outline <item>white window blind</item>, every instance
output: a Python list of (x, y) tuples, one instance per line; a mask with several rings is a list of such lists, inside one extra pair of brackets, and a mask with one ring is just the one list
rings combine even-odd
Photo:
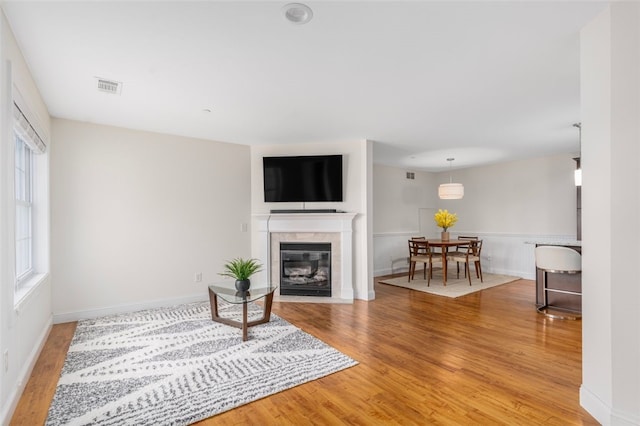
[(37, 154), (43, 154), (46, 150), (46, 145), (23, 113), (19, 106), (14, 102), (13, 114), (15, 119), (15, 124), (14, 128), (19, 137), (23, 140), (32, 151)]

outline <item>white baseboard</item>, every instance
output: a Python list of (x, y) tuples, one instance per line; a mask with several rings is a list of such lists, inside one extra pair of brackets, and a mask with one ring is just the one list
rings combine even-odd
[[(528, 272), (508, 270), (498, 269), (492, 269), (485, 271), (487, 272), (493, 274), (507, 275), (529, 280), (535, 280), (535, 272)], [(485, 273), (484, 267), (483, 271)]]
[(139, 303), (118, 305), (96, 309), (70, 312), (54, 314), (53, 319), (54, 324), (97, 318), (110, 315), (139, 311), (140, 310), (150, 309), (208, 300), (206, 294), (201, 294), (170, 299), (157, 300)]
[(52, 317), (50, 317), (46, 325), (37, 340), (37, 344), (32, 349), (28, 356), (27, 361), (18, 376), (18, 379), (14, 386), (10, 389), (8, 397), (5, 399), (0, 418), (0, 424), (5, 425), (10, 424), (11, 419), (18, 404), (19, 400), (22, 395), (41, 352), (46, 342), (48, 336), (53, 324)]
[(604, 426), (608, 426), (612, 425), (619, 426), (636, 426), (640, 425), (640, 414), (622, 413), (617, 410), (613, 410), (611, 406), (603, 401), (595, 394), (583, 385), (580, 386), (580, 405), (600, 423)]
[(388, 268), (378, 269), (374, 271), (374, 277), (403, 273), (408, 273), (408, 267), (403, 267), (405, 268)]
[(580, 405), (594, 417), (599, 422), (604, 426), (607, 426), (611, 424), (611, 408), (582, 384), (579, 391), (580, 397)]

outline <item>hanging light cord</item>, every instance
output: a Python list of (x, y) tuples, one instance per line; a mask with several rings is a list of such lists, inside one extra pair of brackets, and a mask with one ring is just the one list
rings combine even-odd
[(578, 123), (574, 123), (573, 126), (579, 129), (579, 159), (581, 156), (581, 124), (580, 122)]
[(450, 175), (450, 185), (452, 182), (452, 174), (451, 172), (452, 168), (452, 161), (454, 161), (454, 158), (447, 158), (448, 163), (449, 161)]

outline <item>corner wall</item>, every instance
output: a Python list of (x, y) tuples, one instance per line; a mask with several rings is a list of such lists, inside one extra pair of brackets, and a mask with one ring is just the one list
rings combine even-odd
[[(235, 257), (250, 255), (250, 233), (242, 226), (250, 222), (250, 151), (246, 146), (173, 136), (59, 119), (53, 119), (53, 136), (56, 143), (51, 162), (53, 307), (56, 323), (107, 314), (207, 298), (207, 284), (218, 280), (224, 262)], [(202, 282), (195, 282), (195, 273), (202, 273)]]
[(604, 425), (640, 425), (640, 289), (633, 271), (640, 258), (640, 248), (637, 243), (640, 235), (640, 4), (633, 2), (612, 2), (607, 9), (581, 31), (581, 102), (583, 130), (583, 283), (583, 381), (580, 391), (580, 404)]
[[(14, 305), (15, 271), (14, 206), (14, 176), (13, 145), (12, 92), (16, 89), (29, 109), (30, 119), (45, 139), (52, 145), (49, 139), (50, 131), (50, 116), (16, 42), (3, 12), (0, 12), (0, 109), (1, 113), (0, 138), (0, 316), (0, 418), (0, 424), (8, 424), (20, 396), (50, 329), (52, 321), (51, 281), (47, 270), (40, 284), (23, 298), (19, 305)], [(39, 171), (47, 174), (46, 165), (48, 160), (45, 156), (41, 162), (45, 167)], [(8, 360), (5, 372), (4, 361), (5, 350)], [(44, 240), (48, 240), (48, 235), (43, 235)]]

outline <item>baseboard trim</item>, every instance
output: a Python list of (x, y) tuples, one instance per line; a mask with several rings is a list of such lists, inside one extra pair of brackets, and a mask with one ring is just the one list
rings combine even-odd
[(206, 292), (204, 295), (195, 295), (177, 298), (157, 300), (130, 304), (117, 305), (103, 308), (54, 314), (53, 319), (54, 324), (97, 318), (110, 315), (139, 311), (140, 310), (150, 309), (208, 300)]
[(0, 417), (0, 424), (5, 425), (9, 425), (16, 408), (41, 352), (45, 344), (53, 323), (52, 317), (50, 317), (46, 325), (37, 340), (38, 344), (34, 346), (28, 356), (28, 362), (24, 364), (24, 366), (17, 379), (15, 386), (12, 386), (8, 396), (5, 401), (6, 403), (2, 408), (2, 413)]
[(583, 385), (581, 385), (579, 393), (580, 401), (580, 405), (594, 417), (599, 422), (604, 426), (611, 424), (611, 408), (598, 397)]
[[(487, 272), (493, 274), (507, 275), (511, 276), (520, 277), (521, 279), (534, 280), (536, 279), (535, 272), (514, 271), (510, 270), (496, 269), (491, 269), (486, 271)], [(484, 273), (484, 267), (483, 270)]]
[(636, 426), (640, 425), (640, 416), (629, 413), (623, 413), (618, 410), (615, 410), (603, 401), (595, 394), (583, 385), (581, 385), (579, 395), (580, 393), (580, 405), (600, 423), (604, 426), (614, 425), (619, 426)]

